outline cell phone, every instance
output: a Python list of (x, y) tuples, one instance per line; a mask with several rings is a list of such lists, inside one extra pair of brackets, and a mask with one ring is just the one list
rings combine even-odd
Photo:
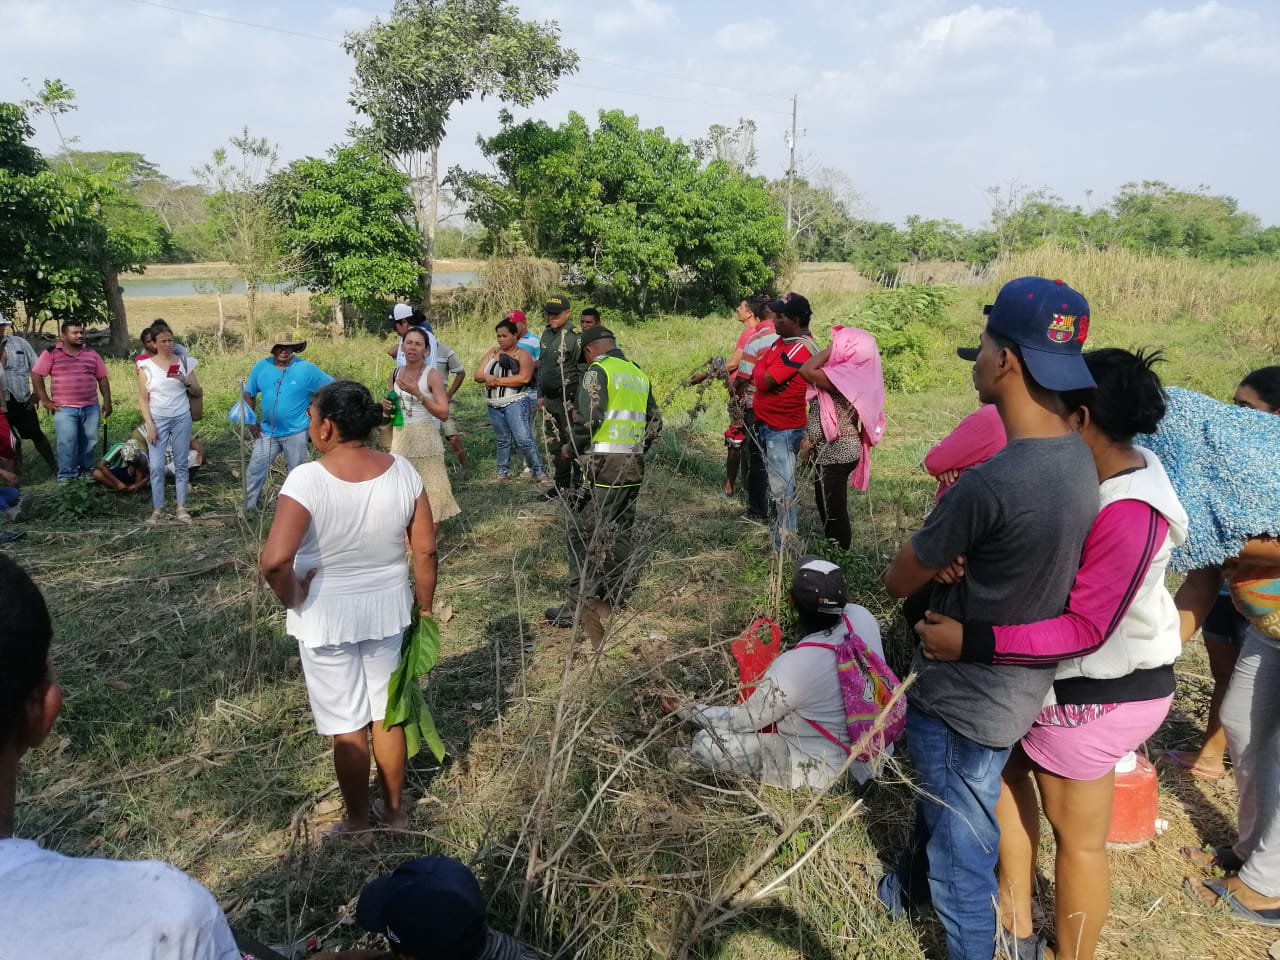
[(181, 365), (176, 363), (169, 366), (167, 374), (168, 377), (176, 377), (180, 373)]

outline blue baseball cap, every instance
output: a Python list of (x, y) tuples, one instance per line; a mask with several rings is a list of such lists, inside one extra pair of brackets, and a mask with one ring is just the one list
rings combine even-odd
[[(1089, 307), (1086, 298), (1062, 281), (1030, 276), (1012, 280), (1001, 288), (994, 303), (983, 308), (987, 318), (987, 331), (1017, 344), (1020, 348), (1027, 370), (1036, 383), (1047, 390), (1060, 391), (1097, 387), (1082, 355), (1090, 324)], [(975, 361), (980, 348), (957, 348), (957, 355), (966, 360)]]
[(484, 899), (474, 874), (461, 862), (443, 855), (431, 855), (403, 863), (391, 874), (372, 881), (362, 889), (357, 905), (356, 920), (364, 930), (384, 935), (402, 955), (443, 960), (474, 960), (485, 948), (488, 932)]

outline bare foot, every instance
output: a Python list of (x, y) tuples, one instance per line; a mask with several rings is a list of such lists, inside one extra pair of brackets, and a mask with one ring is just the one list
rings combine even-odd
[(1200, 847), (1186, 846), (1181, 848), (1180, 853), (1183, 859), (1205, 870), (1219, 869), (1228, 872), (1237, 872), (1244, 863), (1230, 847), (1219, 847), (1212, 851), (1208, 851)]
[(176, 510), (176, 517), (181, 522), (189, 524), (192, 522), (192, 518), (184, 506), (179, 506)]

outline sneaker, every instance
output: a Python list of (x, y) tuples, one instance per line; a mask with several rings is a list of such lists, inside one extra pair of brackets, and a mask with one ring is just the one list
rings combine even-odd
[(22, 510), (22, 501), (20, 500), (11, 507), (3, 511), (3, 515), (11, 522), (16, 522)]
[(159, 524), (163, 518), (163, 514), (161, 510), (154, 510), (146, 522), (147, 526), (155, 526)]
[(176, 517), (178, 521), (188, 524), (192, 523), (192, 518), (184, 506), (179, 506), (176, 510)]

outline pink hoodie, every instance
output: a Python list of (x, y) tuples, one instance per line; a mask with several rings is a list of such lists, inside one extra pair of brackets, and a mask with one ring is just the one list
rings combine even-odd
[[(836, 326), (832, 328), (831, 353), (823, 369), (831, 383), (849, 402), (859, 418), (861, 450), (859, 459), (849, 485), (860, 490), (868, 489), (870, 466), (869, 456), (871, 448), (881, 440), (886, 423), (885, 410), (885, 393), (880, 356), (875, 338), (865, 330), (853, 327)], [(808, 399), (818, 398), (823, 432), (829, 441), (839, 436), (834, 403), (830, 394), (811, 385), (806, 394)]]

